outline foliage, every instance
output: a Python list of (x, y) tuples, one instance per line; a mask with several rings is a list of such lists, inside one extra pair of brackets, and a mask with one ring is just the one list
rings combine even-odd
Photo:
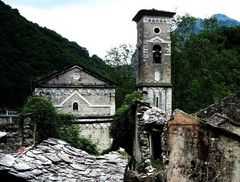
[(165, 165), (163, 165), (161, 160), (157, 159), (157, 160), (152, 159), (151, 162), (152, 166), (158, 170), (156, 171), (164, 171), (165, 169)]
[(131, 63), (130, 65), (134, 50), (133, 46), (124, 44), (123, 44), (118, 47), (114, 47), (108, 51), (104, 61), (109, 65), (110, 65), (107, 70), (109, 79), (110, 78), (117, 83), (116, 94), (116, 107), (119, 108), (123, 103), (125, 96), (126, 95), (134, 91), (136, 87), (136, 82), (135, 77), (134, 68), (132, 64)]
[(125, 97), (124, 101), (124, 105), (131, 105), (137, 101), (143, 100), (143, 96), (142, 93), (138, 92), (139, 91), (135, 91), (130, 94), (127, 94)]
[(180, 33), (172, 33), (172, 55), (173, 77), (173, 100), (174, 108), (179, 108), (184, 110), (187, 112), (194, 112), (215, 102), (227, 95), (240, 89), (240, 43), (240, 27), (218, 27), (214, 19), (205, 19), (205, 29), (200, 33), (196, 35), (190, 35), (182, 45), (183, 35)]
[[(172, 32), (176, 35), (178, 35), (178, 43), (184, 43), (188, 40), (191, 35), (193, 31), (193, 29), (196, 23), (196, 18), (191, 16), (188, 14), (187, 14), (183, 16), (177, 16), (176, 21), (175, 19), (175, 24), (176, 28), (174, 32)], [(176, 39), (176, 36), (175, 37)]]
[(129, 65), (131, 63), (131, 59), (134, 52), (134, 49), (132, 45), (128, 44), (123, 44), (118, 47), (114, 47), (110, 49), (105, 57), (105, 61), (108, 65), (115, 66), (122, 66)]
[(63, 140), (64, 140), (72, 145), (73, 147), (82, 149), (90, 154), (97, 155), (99, 154), (97, 149), (96, 145), (92, 143), (89, 139), (82, 137), (79, 136), (80, 127), (77, 125), (63, 125), (63, 126), (59, 128), (59, 130), (58, 137)]
[(58, 119), (58, 115), (55, 109), (51, 103), (52, 102), (50, 102), (44, 98), (40, 97), (31, 97), (24, 106), (21, 112), (21, 115), (31, 114), (31, 119), (34, 124), (36, 124), (37, 131), (37, 135), (36, 142), (39, 143), (43, 140), (44, 140), (50, 137), (54, 137), (58, 135), (58, 130), (59, 124)]
[(70, 125), (65, 123), (74, 119), (74, 116), (70, 114), (58, 114), (52, 104), (52, 103), (47, 100), (43, 97), (31, 97), (24, 106), (20, 114), (23, 117), (30, 114), (32, 125), (36, 124), (36, 133), (37, 131), (36, 139), (36, 143), (40, 143), (41, 141), (46, 139), (52, 137), (58, 138), (66, 141), (76, 148), (79, 148), (91, 154), (98, 154), (97, 150), (96, 145), (92, 144), (90, 140), (82, 137), (79, 137), (79, 133), (80, 129), (78, 125)]
[(71, 42), (55, 32), (46, 28), (43, 28), (34, 23), (28, 21), (19, 14), (18, 10), (14, 9), (0, 1), (0, 58), (1, 62), (0, 67), (0, 107), (6, 107), (15, 109), (22, 105), (28, 96), (30, 96), (32, 91), (32, 83), (40, 78), (45, 76), (50, 73), (63, 69), (63, 68), (74, 64), (78, 64), (87, 68), (104, 76), (108, 72), (105, 72), (108, 66), (100, 58), (95, 55), (90, 57), (86, 48), (79, 46), (76, 42)]
[(125, 149), (127, 153), (131, 155), (132, 153), (133, 142), (134, 132), (135, 109), (135, 105), (134, 102), (142, 99), (142, 95), (136, 91), (131, 94), (127, 95), (124, 101), (124, 104), (117, 110), (113, 121), (110, 127), (110, 135), (113, 139), (113, 144), (112, 148), (115, 149), (119, 147), (121, 147)]

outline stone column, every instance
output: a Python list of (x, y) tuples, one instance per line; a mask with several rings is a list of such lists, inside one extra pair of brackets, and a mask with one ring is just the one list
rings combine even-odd
[(169, 121), (169, 136), (168, 141), (170, 149), (169, 161), (169, 165), (167, 171), (167, 182), (185, 182), (190, 181), (191, 169), (193, 165), (198, 158), (198, 140), (199, 128), (197, 118), (187, 114), (179, 110), (175, 110), (173, 114), (173, 118)]

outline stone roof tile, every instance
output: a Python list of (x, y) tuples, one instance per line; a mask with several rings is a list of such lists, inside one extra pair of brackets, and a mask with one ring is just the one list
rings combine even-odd
[(33, 149), (26, 152), (17, 156), (9, 155), (0, 155), (0, 171), (6, 171), (10, 174), (16, 177), (25, 179), (27, 181), (101, 181), (123, 181), (125, 168), (127, 164), (127, 158), (122, 157), (118, 152), (113, 152), (100, 156), (93, 156), (79, 149), (72, 147), (67, 143), (61, 140), (51, 138), (44, 141)]

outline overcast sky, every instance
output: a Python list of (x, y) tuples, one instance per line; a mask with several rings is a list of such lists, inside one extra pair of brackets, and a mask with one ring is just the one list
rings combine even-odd
[(79, 45), (87, 48), (91, 55), (96, 54), (102, 58), (106, 55), (106, 51), (112, 47), (124, 43), (136, 45), (136, 26), (135, 22), (131, 21), (139, 9), (150, 9), (154, 8), (159, 10), (174, 11), (179, 15), (182, 15), (186, 13), (196, 17), (207, 18), (216, 13), (222, 13), (230, 17), (240, 21), (240, 13), (239, 9), (240, 5), (240, 0), (164, 0), (85, 0), (2, 0), (7, 4), (19, 10), (22, 16), (33, 22), (37, 23), (41, 26), (46, 27), (55, 31), (70, 40), (78, 43)]

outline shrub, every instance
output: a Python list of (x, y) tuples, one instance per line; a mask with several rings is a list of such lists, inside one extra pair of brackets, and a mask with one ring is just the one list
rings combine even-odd
[(91, 142), (92, 141), (88, 139), (83, 137), (79, 137), (79, 135), (80, 127), (77, 125), (63, 125), (63, 126), (59, 128), (59, 134), (58, 138), (59, 138), (66, 141), (66, 142), (70, 143), (73, 147), (81, 149), (89, 153), (90, 154), (97, 155), (99, 154), (97, 149), (96, 145)]
[(24, 106), (20, 114), (20, 115), (24, 116), (22, 115), (30, 114), (31, 119), (32, 123), (36, 128), (36, 132), (37, 134), (35, 139), (36, 143), (40, 143), (41, 141), (46, 139), (50, 137), (54, 137), (57, 135), (58, 131), (59, 124), (58, 119), (58, 115), (56, 111), (51, 102), (42, 97), (31, 97)]
[(93, 144), (90, 140), (83, 137), (79, 137), (80, 128), (78, 125), (74, 125), (66, 124), (70, 121), (74, 119), (74, 116), (70, 114), (57, 113), (55, 108), (53, 107), (52, 103), (43, 97), (31, 97), (24, 106), (20, 114), (23, 117), (30, 114), (32, 124), (35, 126), (37, 135), (35, 140), (37, 144), (46, 139), (52, 137), (58, 138), (64, 140), (74, 147), (82, 149), (91, 154), (98, 154), (97, 148), (95, 144)]
[(134, 102), (142, 99), (142, 94), (139, 94), (141, 93), (135, 91), (131, 94), (126, 95), (124, 102), (124, 104), (117, 110), (113, 121), (110, 127), (110, 135), (113, 139), (113, 142), (112, 149), (115, 150), (119, 147), (121, 147), (125, 149), (128, 154), (132, 154), (134, 131), (135, 109), (136, 110)]

